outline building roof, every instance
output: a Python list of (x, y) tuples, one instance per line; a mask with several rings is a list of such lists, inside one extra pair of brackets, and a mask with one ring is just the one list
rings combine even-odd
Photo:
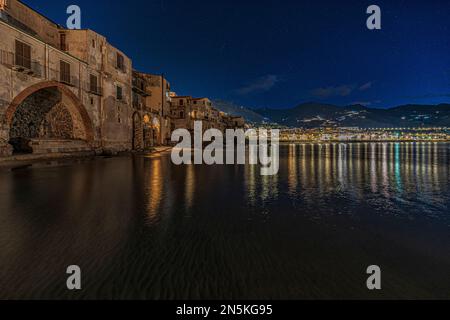
[(192, 99), (192, 97), (190, 96), (175, 96), (171, 98), (175, 99), (188, 98)]
[(17, 0), (17, 2), (31, 10), (39, 15), (51, 23), (58, 27), (58, 28), (65, 29), (63, 26), (58, 23), (57, 23), (46, 16), (28, 5), (22, 1), (21, 0)]

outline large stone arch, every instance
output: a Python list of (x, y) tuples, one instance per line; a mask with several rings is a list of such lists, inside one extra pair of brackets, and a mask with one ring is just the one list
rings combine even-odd
[(56, 88), (62, 95), (66, 99), (69, 110), (70, 113), (78, 118), (83, 127), (84, 133), (84, 140), (90, 143), (94, 141), (94, 127), (87, 111), (84, 106), (75, 94), (63, 84), (55, 81), (46, 81), (30, 86), (17, 95), (10, 104), (5, 114), (4, 122), (7, 128), (11, 128), (15, 114), (20, 105), (29, 97), (43, 89), (47, 89)]

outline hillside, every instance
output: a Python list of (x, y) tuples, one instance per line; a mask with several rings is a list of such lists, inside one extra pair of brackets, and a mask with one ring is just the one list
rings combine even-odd
[(213, 103), (214, 107), (221, 111), (231, 115), (241, 116), (245, 118), (247, 122), (251, 123), (260, 124), (266, 122), (266, 119), (260, 114), (248, 108), (241, 106), (239, 106), (233, 103), (222, 100), (214, 100)]
[(450, 104), (430, 105), (406, 105), (388, 109), (373, 109), (360, 105), (354, 105), (341, 107), (333, 105), (316, 103), (303, 103), (292, 109), (259, 109), (255, 111), (261, 115), (279, 124), (291, 127), (304, 127), (309, 128), (330, 125), (334, 125), (342, 127), (353, 127), (355, 126), (364, 128), (375, 127), (408, 127), (431, 126), (450, 126)]

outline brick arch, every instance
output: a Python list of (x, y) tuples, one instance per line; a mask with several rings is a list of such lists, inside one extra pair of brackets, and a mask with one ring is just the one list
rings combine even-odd
[(11, 127), (15, 112), (22, 102), (28, 97), (34, 93), (40, 90), (48, 88), (57, 88), (63, 94), (70, 98), (81, 117), (84, 127), (86, 133), (86, 137), (87, 141), (92, 142), (94, 139), (94, 129), (90, 118), (84, 106), (75, 94), (63, 84), (56, 81), (49, 81), (36, 84), (29, 87), (24, 90), (17, 95), (10, 104), (5, 114), (5, 123), (9, 129)]

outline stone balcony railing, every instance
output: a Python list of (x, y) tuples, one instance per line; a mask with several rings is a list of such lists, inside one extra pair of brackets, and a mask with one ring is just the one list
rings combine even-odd
[(24, 73), (39, 78), (43, 76), (43, 66), (38, 61), (27, 59), (24, 57), (20, 57), (20, 60), (17, 55), (12, 52), (5, 51), (0, 49), (0, 64), (1, 64), (16, 71)]
[[(43, 65), (37, 61), (33, 60), (29, 61), (22, 59), (16, 63), (16, 56), (13, 52), (9, 52), (4, 50), (0, 50), (0, 64), (19, 72), (38, 78), (45, 78), (45, 69)], [(49, 73), (48, 80), (54, 80), (67, 85), (78, 88), (80, 86), (80, 82), (78, 77), (73, 75), (70, 73), (62, 73), (58, 70), (54, 69), (49, 69)], [(86, 91), (98, 95), (103, 95), (103, 88), (97, 85), (98, 86), (91, 85), (89, 82), (84, 83), (82, 88)]]
[(71, 74), (72, 73), (66, 73), (58, 71), (60, 70), (50, 69), (49, 75), (49, 79), (52, 80), (74, 87), (80, 87), (80, 82), (78, 77)]
[(145, 84), (143, 89), (140, 82), (140, 81), (136, 79), (133, 79), (132, 82), (132, 89), (137, 93), (142, 96), (149, 97), (147, 96), (152, 96), (152, 92), (146, 89), (145, 90)]

